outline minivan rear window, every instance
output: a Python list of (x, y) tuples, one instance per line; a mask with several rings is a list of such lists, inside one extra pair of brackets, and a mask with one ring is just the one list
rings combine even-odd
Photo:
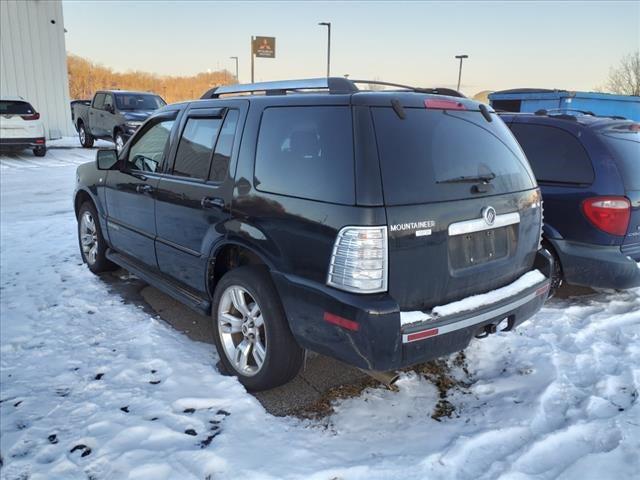
[(351, 205), (355, 204), (354, 163), (352, 121), (350, 108), (345, 106), (307, 106), (303, 107), (269, 107), (263, 112), (257, 146), (255, 166), (255, 176), (256, 188), (260, 191), (334, 203)]
[(392, 108), (377, 107), (372, 109), (380, 158), (385, 201), (386, 205), (401, 205), (460, 199), (478, 195), (470, 192), (473, 182), (458, 183), (453, 180), (463, 177), (496, 177), (489, 181), (494, 188), (488, 194), (498, 194), (526, 190), (536, 186), (533, 174), (519, 146), (505, 124), (493, 113), (493, 122), (487, 122), (478, 111), (465, 111), (432, 110), (421, 108), (405, 108), (406, 119), (400, 119)]
[(640, 133), (636, 130), (630, 130), (626, 133), (604, 133), (602, 137), (605, 143), (613, 155), (616, 163), (621, 171), (621, 175), (624, 183), (627, 190), (640, 190)]
[(28, 115), (36, 113), (33, 108), (29, 103), (22, 101), (0, 101), (0, 115)]

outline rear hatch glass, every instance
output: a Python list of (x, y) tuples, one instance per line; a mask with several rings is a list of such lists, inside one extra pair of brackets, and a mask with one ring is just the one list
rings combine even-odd
[(0, 115), (28, 115), (36, 113), (33, 108), (29, 103), (22, 101), (10, 101), (2, 100), (0, 103)]
[(540, 236), (541, 215), (539, 191), (527, 161), (509, 129), (495, 114), (491, 114), (492, 122), (488, 122), (479, 111), (443, 110), (404, 107), (405, 118), (401, 119), (391, 107), (372, 107), (389, 230), (389, 291), (402, 310), (422, 310), (504, 286), (531, 269)]
[(536, 186), (533, 174), (520, 147), (507, 127), (496, 115), (492, 115), (494, 121), (488, 123), (478, 111), (431, 110), (424, 108), (405, 108), (406, 118), (401, 120), (391, 107), (372, 108), (379, 151), (385, 201), (386, 205), (405, 205), (467, 198), (471, 196), (469, 182), (458, 183), (453, 180), (462, 178), (496, 176), (490, 182), (493, 188), (488, 194), (497, 194), (527, 190)]

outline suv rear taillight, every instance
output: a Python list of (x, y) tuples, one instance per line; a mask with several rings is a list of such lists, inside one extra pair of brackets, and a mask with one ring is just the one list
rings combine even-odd
[(614, 235), (623, 236), (626, 234), (630, 218), (630, 203), (628, 199), (624, 197), (595, 197), (587, 199), (582, 202), (582, 211), (587, 218), (594, 226), (607, 233)]
[(335, 242), (330, 262), (327, 284), (338, 289), (358, 293), (373, 293), (387, 291), (388, 263), (388, 239), (386, 225), (377, 227), (345, 227), (339, 232)]
[(37, 113), (26, 115), (21, 115), (21, 118), (24, 120), (37, 120), (40, 118), (40, 114), (36, 112)]

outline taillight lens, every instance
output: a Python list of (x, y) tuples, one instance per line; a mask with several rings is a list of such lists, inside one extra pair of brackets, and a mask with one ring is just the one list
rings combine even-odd
[(342, 290), (359, 293), (373, 293), (387, 291), (388, 263), (388, 249), (387, 226), (379, 227), (345, 227), (339, 232), (335, 242), (329, 268), (327, 284)]
[(26, 115), (21, 115), (21, 118), (24, 120), (36, 120), (40, 119), (40, 114), (36, 112), (37, 113)]
[(582, 202), (582, 209), (584, 214), (591, 223), (596, 227), (605, 232), (613, 235), (624, 236), (626, 233), (629, 225), (631, 205), (628, 199), (624, 197), (597, 197), (587, 199)]

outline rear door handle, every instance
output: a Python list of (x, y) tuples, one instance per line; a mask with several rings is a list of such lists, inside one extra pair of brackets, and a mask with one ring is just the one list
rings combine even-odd
[(203, 197), (201, 201), (201, 206), (204, 208), (220, 208), (220, 209), (224, 208), (225, 204), (224, 200), (222, 198), (214, 197)]
[(136, 186), (136, 191), (137, 193), (148, 194), (152, 192), (153, 192), (153, 187), (147, 184), (140, 184)]

